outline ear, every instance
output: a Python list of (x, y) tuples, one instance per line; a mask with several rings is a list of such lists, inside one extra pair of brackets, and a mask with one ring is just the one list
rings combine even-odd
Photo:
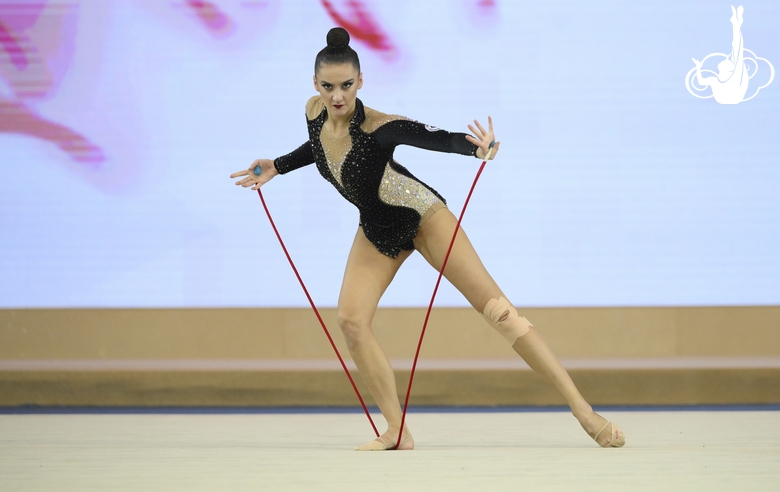
[(357, 89), (361, 89), (363, 84), (363, 76), (362, 72), (360, 73), (359, 74), (357, 86)]
[(313, 77), (313, 83), (315, 90), (319, 91), (316, 74)]

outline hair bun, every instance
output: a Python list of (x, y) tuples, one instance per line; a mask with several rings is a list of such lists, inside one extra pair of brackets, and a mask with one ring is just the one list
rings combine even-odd
[(350, 38), (349, 34), (345, 29), (340, 27), (337, 27), (330, 30), (327, 35), (327, 46), (330, 48), (336, 48), (345, 47), (349, 45)]

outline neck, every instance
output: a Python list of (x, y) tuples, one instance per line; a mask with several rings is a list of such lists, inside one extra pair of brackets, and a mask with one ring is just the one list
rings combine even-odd
[(329, 114), (325, 123), (332, 132), (345, 131), (349, 126), (352, 117), (355, 111), (353, 110), (351, 113), (337, 116), (333, 116)]

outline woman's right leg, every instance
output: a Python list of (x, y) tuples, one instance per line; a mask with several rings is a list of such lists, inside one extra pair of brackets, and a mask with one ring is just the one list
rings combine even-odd
[[(393, 259), (379, 252), (364, 235), (362, 228), (358, 228), (348, 259), (338, 303), (338, 322), (353, 360), (387, 422), (388, 428), (379, 441), (373, 441), (357, 448), (361, 450), (379, 450), (395, 445), (400, 428), (402, 415), (392, 368), (388, 359), (374, 335), (371, 325), (379, 300), (402, 264), (413, 251), (402, 251), (398, 258)], [(414, 443), (410, 434), (401, 443), (400, 449), (413, 449)]]

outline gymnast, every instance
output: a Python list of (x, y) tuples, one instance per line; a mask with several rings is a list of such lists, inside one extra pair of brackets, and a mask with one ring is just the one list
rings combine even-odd
[(736, 9), (732, 6), (732, 16), (729, 20), (732, 24), (732, 53), (718, 64), (718, 73), (716, 77), (702, 77), (702, 70), (703, 61), (692, 59), (696, 67), (696, 80), (702, 88), (710, 86), (716, 101), (721, 104), (737, 104), (743, 101), (749, 85), (749, 78), (748, 67), (745, 61), (745, 52), (743, 37), (741, 33), (741, 27), (743, 23), (743, 15), (744, 9), (742, 5)]
[[(376, 439), (360, 446), (356, 450), (383, 450), (395, 448), (401, 429), (402, 413), (391, 364), (373, 333), (371, 324), (380, 299), (404, 261), (416, 250), (438, 271), (442, 264), (457, 223), (442, 196), (394, 160), (393, 153), (397, 145), (410, 145), (425, 149), (493, 159), (499, 150), (490, 116), (487, 130), (476, 120), (468, 128), (474, 134), (452, 133), (400, 116), (385, 114), (365, 106), (356, 96), (363, 82), (357, 53), (349, 46), (349, 34), (343, 28), (333, 28), (327, 34), (327, 46), (317, 54), (313, 80), (318, 96), (311, 97), (306, 106), (309, 140), (292, 152), (274, 160), (258, 159), (247, 169), (232, 174), (231, 178), (241, 178), (236, 184), (256, 190), (276, 176), (315, 163), (320, 174), (360, 211), (360, 222), (348, 257), (338, 302), (338, 322), (352, 357), (387, 422), (387, 431)], [(534, 371), (560, 393), (585, 431), (602, 447), (620, 447), (626, 442), (621, 429), (593, 411), (544, 340), (527, 319), (520, 316), (485, 268), (465, 233), (461, 230), (454, 243), (444, 275), (506, 340)], [(414, 449), (414, 439), (405, 424), (398, 449)]]

